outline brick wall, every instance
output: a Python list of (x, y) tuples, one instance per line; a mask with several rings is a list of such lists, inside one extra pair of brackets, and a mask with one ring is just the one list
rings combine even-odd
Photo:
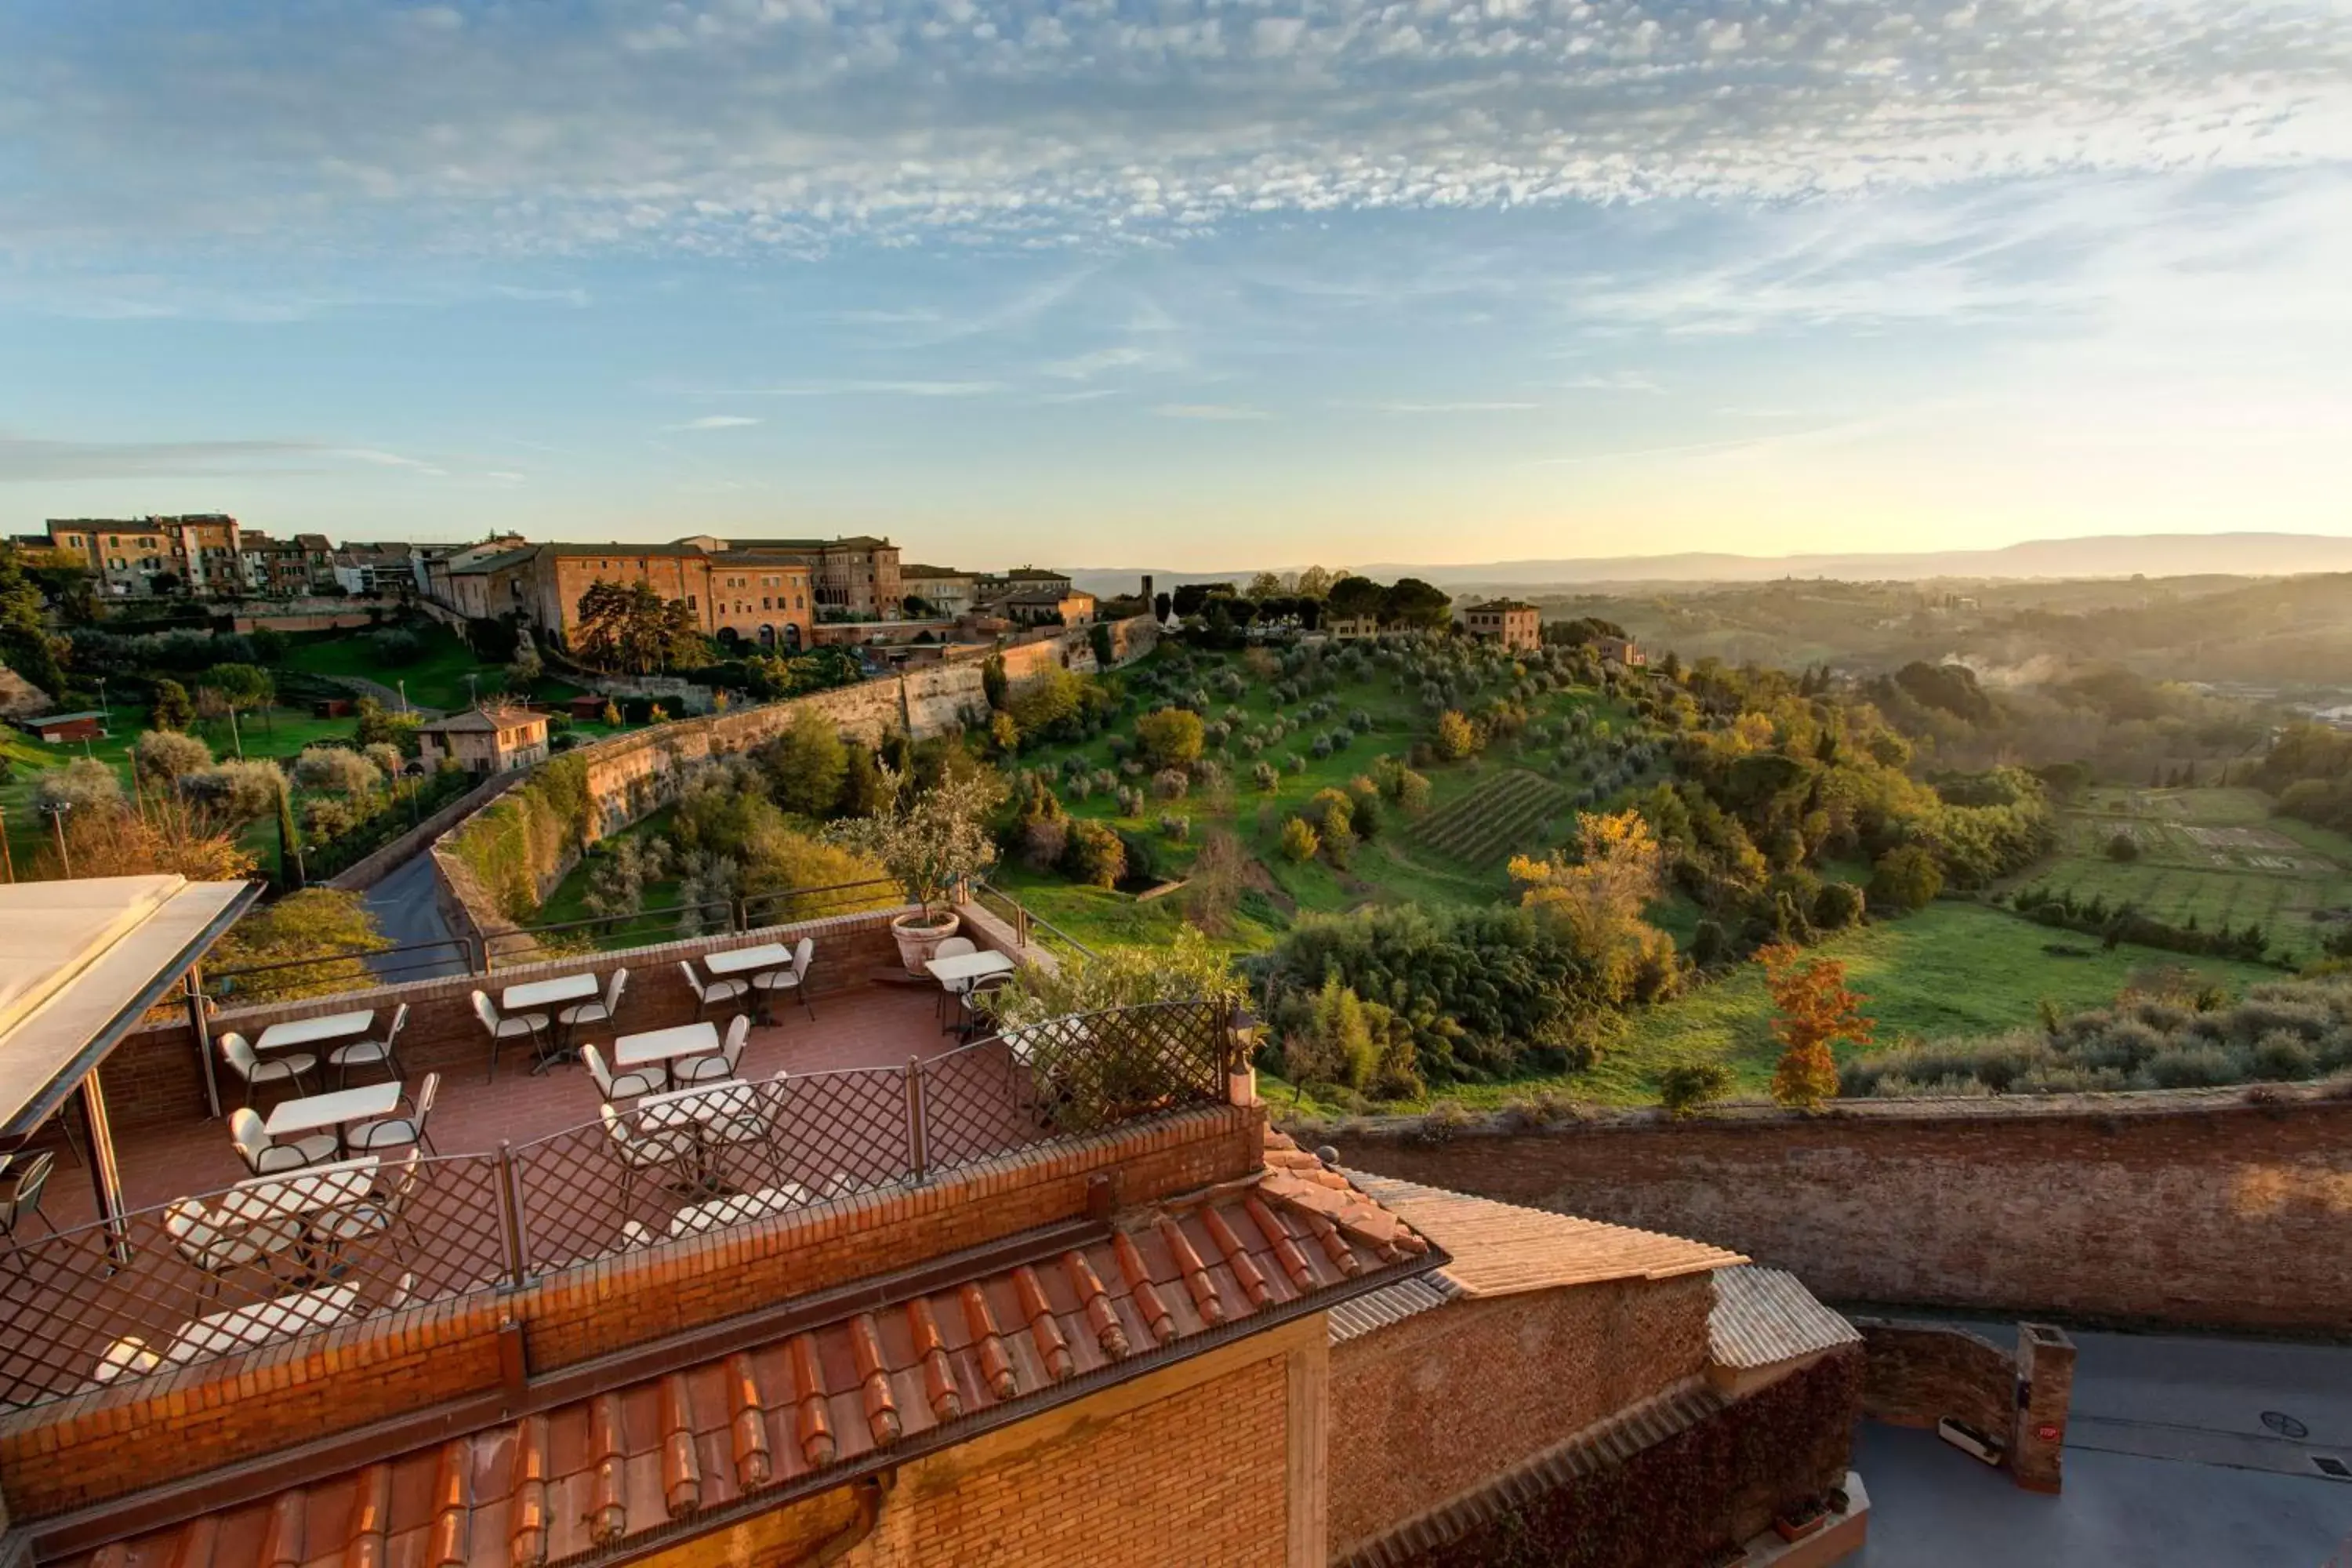
[(19, 1519), (43, 1517), (501, 1385), (500, 1321), (519, 1325), (526, 1367), (539, 1373), (1043, 1226), (1088, 1214), (1090, 1177), (1109, 1175), (1116, 1202), (1134, 1205), (1240, 1176), (1262, 1163), (1264, 1121), (1257, 1108), (1215, 1107), (1058, 1146), (1033, 1149), (979, 1163), (926, 1185), (772, 1217), (687, 1243), (636, 1251), (544, 1277), (518, 1290), (435, 1304), (0, 1418), (0, 1476), (9, 1510)]
[(1331, 1544), (1343, 1553), (1489, 1479), (1493, 1475), (1706, 1368), (1712, 1277), (1703, 1275), (1662, 1281), (1635, 1280), (1458, 1301), (1332, 1347)]
[[(504, 987), (535, 979), (583, 973), (603, 976), (622, 966), (631, 972), (616, 1032), (661, 1026), (691, 1016), (696, 1003), (677, 966), (711, 952), (771, 940), (790, 943), (809, 935), (817, 944), (807, 984), (815, 1001), (862, 986), (875, 968), (899, 964), (888, 921), (899, 910), (887, 910), (600, 953), (499, 967), (491, 974), (410, 982), (289, 1002), (221, 1007), (210, 1021), (213, 1038), (233, 1030), (251, 1039), (271, 1023), (367, 1006), (383, 1016), (404, 1002), (412, 1009), (399, 1046), (404, 1066), (415, 1073), (429, 1070), (482, 1073), (488, 1068), (488, 1040), (470, 1005), (476, 988), (496, 994)], [(100, 1070), (108, 1104), (118, 1133), (206, 1116), (201, 1068), (191, 1032), (184, 1022), (141, 1030), (125, 1039)], [(519, 1073), (529, 1067), (529, 1042), (509, 1041), (501, 1066)], [(981, 946), (998, 946), (1002, 926), (975, 924), (969, 934)], [(225, 1065), (218, 1068), (225, 1104), (237, 1103), (242, 1089)]]
[(1323, 1331), (1320, 1316), (1189, 1361), (900, 1468), (880, 1493), (878, 1511), (848, 1486), (680, 1542), (646, 1559), (659, 1568), (720, 1568), (838, 1561), (853, 1568), (1321, 1568), (1322, 1559), (1285, 1546), (1292, 1500), (1284, 1454), (1298, 1440), (1285, 1405), (1297, 1380), (1297, 1345)]
[(1685, 1568), (1769, 1527), (1771, 1517), (1841, 1482), (1848, 1467), (1852, 1422), (1862, 1373), (1858, 1352), (1840, 1350), (1737, 1401), (1730, 1407), (1618, 1460), (1608, 1458), (1513, 1495), (1495, 1515), (1444, 1544), (1385, 1558), (1395, 1568)]
[(751, 1307), (811, 1293), (1087, 1214), (1090, 1179), (1108, 1174), (1121, 1206), (1202, 1187), (1255, 1170), (1262, 1159), (1263, 1119), (1255, 1110), (1221, 1106), (1071, 1142), (1028, 1149), (987, 1163), (985, 1179), (961, 1173), (932, 1184), (795, 1212), (657, 1249), (630, 1253), (551, 1276), (532, 1289), (527, 1316), (531, 1365), (546, 1371), (740, 1314)]
[(1817, 1295), (1834, 1300), (1922, 1303), (2128, 1321), (2343, 1333), (2352, 1330), (2352, 1101), (2289, 1090), (2278, 1103), (2249, 1104), (2235, 1091), (2073, 1097), (2063, 1100), (1859, 1102), (1817, 1116), (1740, 1109), (1677, 1123), (1653, 1114), (1619, 1115), (1537, 1131), (1474, 1132), (1430, 1144), (1405, 1127), (1307, 1132), (1307, 1142), (1335, 1142), (1349, 1164), (1492, 1197), (1702, 1238), (1798, 1273)]
[(1946, 1415), (1961, 1420), (2005, 1445), (2009, 1439), (2017, 1370), (2012, 1354), (1989, 1339), (1958, 1326), (1859, 1318), (1853, 1320), (1864, 1334), (1867, 1361), (1862, 1413), (1868, 1417), (1898, 1426), (1931, 1428)]

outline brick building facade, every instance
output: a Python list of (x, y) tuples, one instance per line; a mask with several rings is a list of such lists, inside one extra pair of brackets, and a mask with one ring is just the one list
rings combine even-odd
[(1499, 599), (1472, 605), (1462, 612), (1463, 626), (1470, 636), (1499, 642), (1507, 650), (1534, 650), (1540, 647), (1540, 613), (1535, 605), (1522, 601)]
[(172, 586), (198, 597), (242, 596), (250, 588), (237, 520), (224, 514), (192, 514), (178, 516), (150, 516), (127, 520), (50, 520), (47, 525), (51, 547), (87, 563), (104, 594), (118, 595), (149, 595)]

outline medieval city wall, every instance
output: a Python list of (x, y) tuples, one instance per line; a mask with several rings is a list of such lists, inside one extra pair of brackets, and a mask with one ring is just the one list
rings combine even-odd
[(2352, 1101), (2312, 1088), (2242, 1090), (1843, 1104), (1816, 1115), (1739, 1107), (1679, 1122), (1657, 1113), (1622, 1113), (1530, 1129), (1493, 1125), (1434, 1135), (1419, 1121), (1357, 1124), (1336, 1131), (1302, 1131), (1302, 1142), (1335, 1143), (1347, 1165), (1492, 1197), (1703, 1239), (1796, 1272), (1819, 1297), (1838, 1301), (1920, 1304), (2084, 1320), (2343, 1335), (2352, 1332)]

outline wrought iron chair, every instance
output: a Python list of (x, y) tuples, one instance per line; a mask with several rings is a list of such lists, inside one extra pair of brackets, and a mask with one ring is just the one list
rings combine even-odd
[(318, 1058), (310, 1052), (280, 1052), (263, 1059), (241, 1034), (230, 1032), (221, 1035), (219, 1044), (223, 1058), (246, 1084), (245, 1105), (252, 1107), (258, 1086), (275, 1082), (291, 1083), (298, 1091), (307, 1091), (308, 1076), (318, 1066)]
[(494, 1081), (499, 1055), (506, 1039), (526, 1037), (531, 1040), (535, 1060), (544, 1060), (547, 1054), (544, 1036), (549, 1025), (547, 1015), (538, 1013), (525, 1013), (501, 1016), (485, 992), (476, 990), (470, 996), (475, 1012), (492, 1039), (488, 1079)]
[(674, 1081), (679, 1087), (735, 1078), (751, 1026), (749, 1016), (739, 1015), (730, 1022), (719, 1054), (683, 1058), (674, 1063), (671, 1071)]
[(254, 1175), (268, 1175), (301, 1170), (305, 1166), (336, 1159), (340, 1152), (337, 1137), (331, 1131), (317, 1132), (281, 1142), (273, 1140), (260, 1116), (248, 1106), (232, 1110), (227, 1121), (233, 1145)]
[(749, 982), (739, 978), (716, 978), (706, 981), (698, 972), (691, 962), (681, 960), (679, 968), (688, 986), (698, 998), (694, 1021), (701, 1021), (712, 1008), (739, 1003), (749, 994)]
[(649, 1064), (616, 1073), (608, 1068), (602, 1055), (593, 1045), (582, 1047), (583, 1059), (606, 1104), (660, 1092), (668, 1087), (667, 1069), (661, 1064)]
[(409, 1004), (403, 1002), (397, 1008), (383, 1039), (352, 1042), (334, 1047), (327, 1053), (327, 1062), (335, 1068), (337, 1089), (344, 1087), (349, 1069), (354, 1067), (383, 1066), (396, 1082), (404, 1077), (396, 1058), (396, 1041), (408, 1018)]
[(440, 1074), (432, 1071), (425, 1077), (413, 1100), (404, 1092), (401, 1109), (392, 1116), (361, 1124), (350, 1130), (346, 1142), (351, 1153), (357, 1154), (405, 1146), (419, 1146), (438, 1157), (429, 1134), (428, 1120), (437, 1094)]

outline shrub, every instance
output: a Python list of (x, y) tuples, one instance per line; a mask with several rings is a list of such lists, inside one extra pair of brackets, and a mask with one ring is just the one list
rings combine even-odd
[(2229, 1050), (2215, 1045), (2169, 1047), (2150, 1059), (2146, 1069), (2148, 1079), (2158, 1089), (2179, 1089), (2224, 1086), (2241, 1081), (2245, 1075), (2242, 1067)]
[(134, 772), (145, 783), (173, 784), (209, 768), (214, 762), (209, 747), (200, 738), (161, 728), (142, 732), (135, 742), (133, 753)]
[(120, 777), (111, 766), (87, 757), (71, 760), (64, 768), (42, 773), (34, 791), (37, 808), (53, 812), (60, 808), (72, 812), (89, 813), (120, 806), (124, 796)]
[(2111, 860), (2121, 863), (2136, 861), (2142, 854), (2137, 839), (2129, 831), (2118, 831), (2110, 837), (2105, 847), (2105, 854)]
[(1862, 889), (1847, 883), (1833, 881), (1822, 884), (1811, 901), (1811, 918), (1812, 924), (1822, 932), (1833, 931), (1859, 923), (1864, 915), (1865, 899)]
[(1318, 761), (1327, 759), (1331, 755), (1332, 750), (1329, 739), (1327, 735), (1318, 735), (1309, 742), (1309, 751), (1313, 758)]
[(1917, 846), (1905, 845), (1889, 849), (1876, 860), (1868, 889), (1868, 902), (1876, 907), (1906, 912), (1926, 907), (1942, 890), (1943, 879), (1942, 870), (1930, 852)]
[(1302, 864), (1315, 858), (1320, 847), (1320, 839), (1314, 827), (1300, 817), (1291, 816), (1285, 821), (1279, 840), (1280, 851), (1286, 858), (1295, 864)]
[(1347, 794), (1339, 789), (1328, 787), (1318, 791), (1301, 806), (1299, 814), (1318, 834), (1327, 837), (1335, 832), (1350, 831), (1352, 825), (1353, 804)]
[(1427, 811), (1431, 803), (1433, 787), (1427, 776), (1409, 768), (1402, 770), (1399, 786), (1395, 798), (1401, 810), (1408, 816), (1417, 816)]
[(1469, 757), (1477, 748), (1476, 731), (1465, 716), (1456, 709), (1448, 709), (1440, 715), (1433, 745), (1436, 753), (1442, 760), (1455, 761)]
[(1039, 817), (1024, 823), (1020, 829), (1023, 858), (1033, 868), (1042, 871), (1058, 867), (1067, 849), (1071, 832), (1069, 817), (1058, 815), (1051, 817)]
[(249, 821), (274, 810), (285, 781), (276, 763), (257, 759), (224, 761), (214, 768), (183, 778), (182, 788), (236, 822)]
[(1153, 795), (1160, 799), (1171, 801), (1183, 799), (1189, 789), (1191, 778), (1182, 768), (1173, 766), (1161, 769), (1152, 776), (1151, 786)]
[(1253, 763), (1250, 772), (1252, 780), (1260, 791), (1269, 793), (1276, 791), (1279, 783), (1279, 773), (1273, 763), (1263, 761)]
[(2318, 1067), (2317, 1055), (2311, 1044), (2292, 1032), (2281, 1030), (2264, 1035), (2254, 1046), (2252, 1057), (2253, 1076), (2271, 1080), (2297, 1080), (2312, 1077)]
[(1694, 928), (1690, 953), (1693, 963), (1702, 968), (1710, 967), (1731, 957), (1731, 943), (1725, 927), (1717, 921), (1710, 919), (1701, 919)]
[(1159, 818), (1158, 825), (1162, 835), (1173, 842), (1181, 844), (1190, 837), (1191, 818), (1181, 814), (1174, 813), (1162, 813)]
[(1102, 823), (1087, 820), (1071, 821), (1062, 858), (1062, 870), (1079, 883), (1104, 888), (1113, 887), (1125, 876), (1127, 868), (1126, 846), (1117, 832)]
[(1678, 1065), (1666, 1069), (1659, 1079), (1660, 1103), (1677, 1120), (1693, 1114), (1699, 1105), (1720, 1099), (1728, 1093), (1734, 1080), (1730, 1068), (1719, 1062)]
[(306, 788), (351, 795), (365, 795), (383, 782), (383, 775), (377, 767), (358, 752), (341, 746), (314, 746), (304, 749), (295, 763), (295, 776)]
[(1296, 752), (1286, 753), (1282, 761), (1283, 770), (1294, 775), (1303, 773), (1307, 767), (1307, 759), (1302, 754)]

